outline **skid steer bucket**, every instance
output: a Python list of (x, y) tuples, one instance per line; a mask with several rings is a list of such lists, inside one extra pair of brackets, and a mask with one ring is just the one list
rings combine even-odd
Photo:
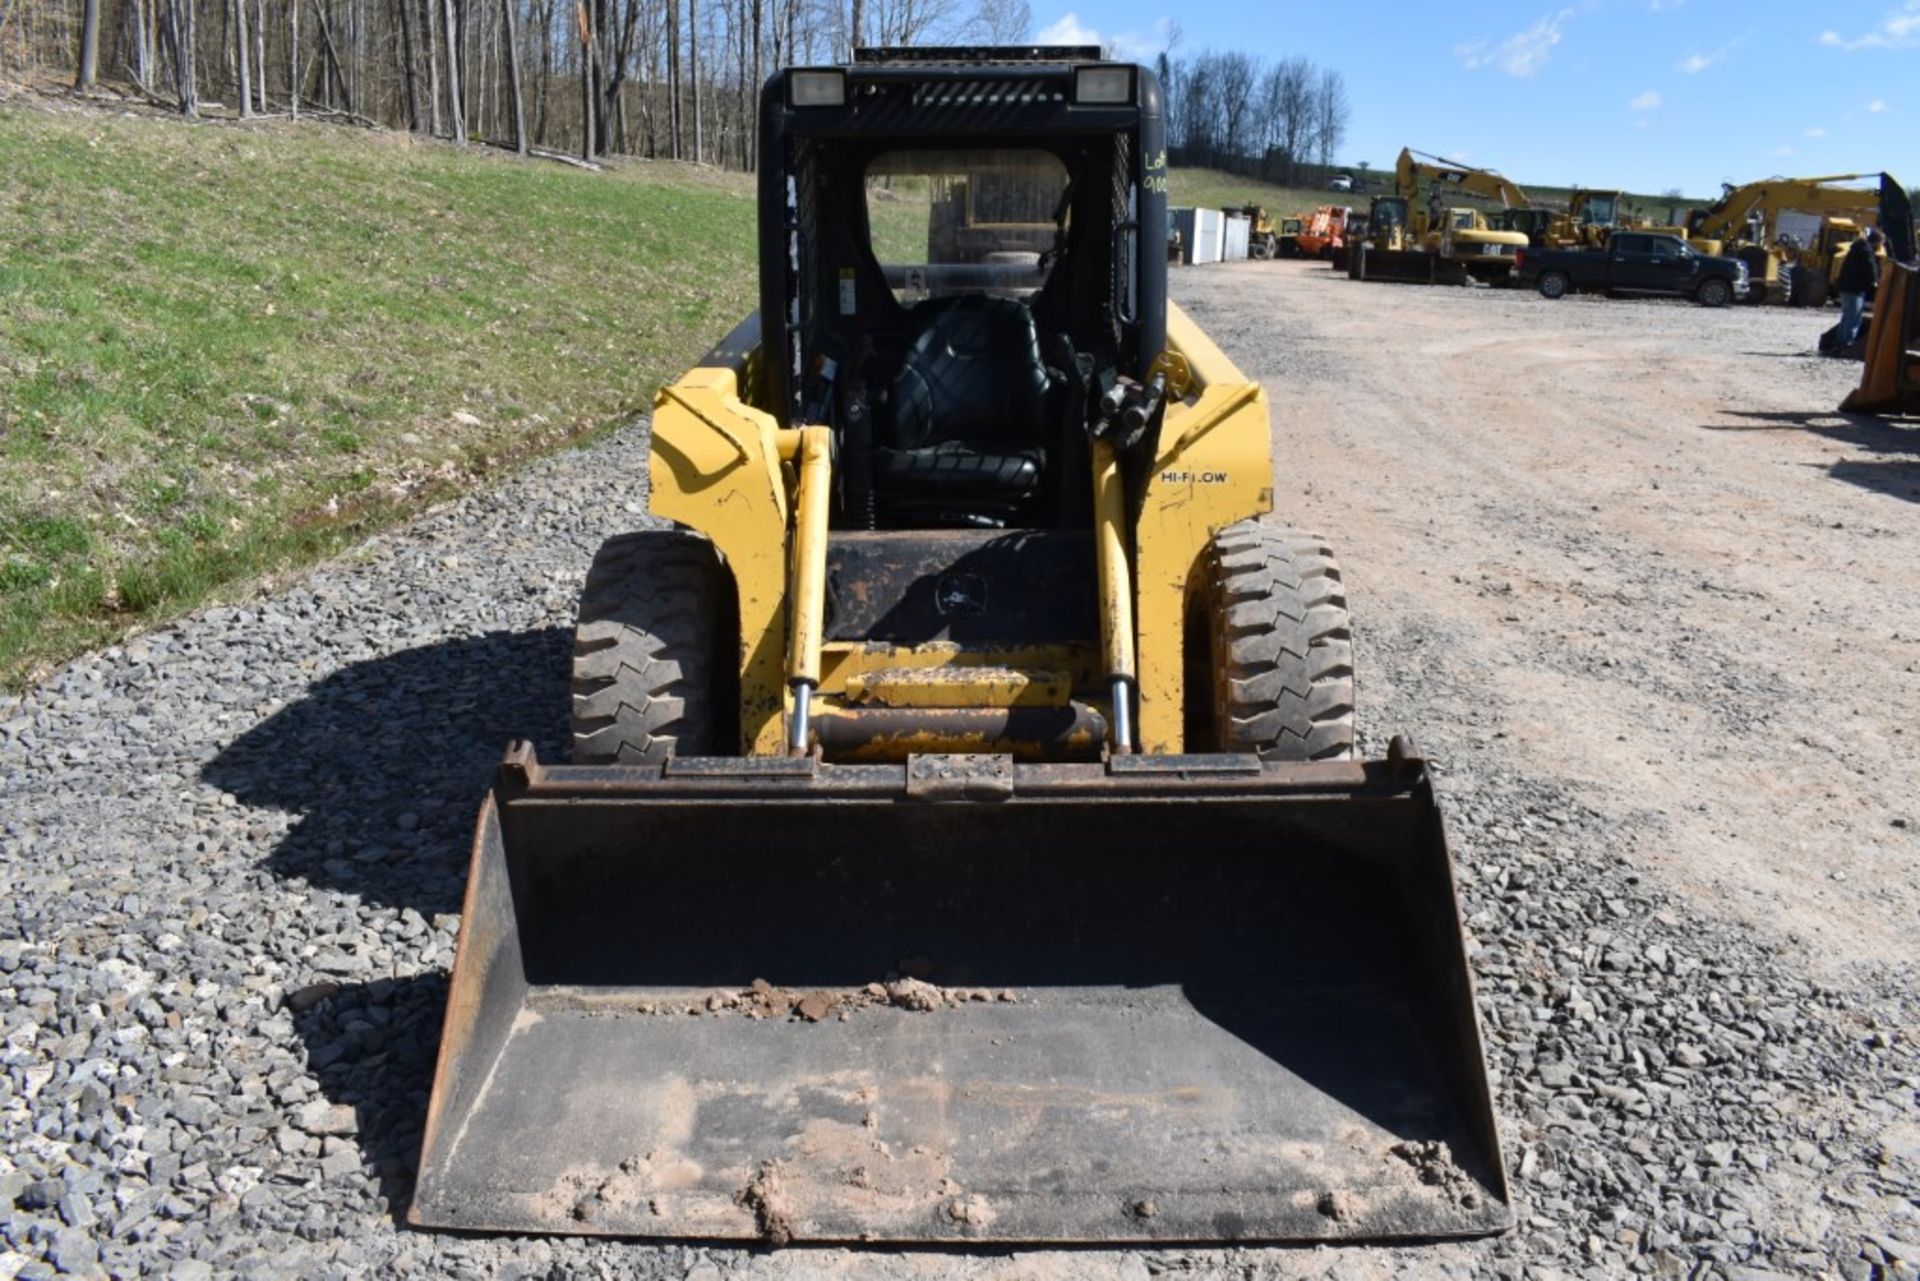
[(913, 757), (905, 765), (826, 765), (803, 759), (680, 760), (662, 768), (542, 767), (525, 746), (513, 748), (481, 815), (412, 1221), (447, 1228), (715, 1239), (1053, 1242), (1440, 1238), (1499, 1232), (1512, 1223), (1441, 818), (1418, 760), (1278, 766), (1239, 756), (1118, 758), (1108, 765), (1023, 765), (1002, 757)]

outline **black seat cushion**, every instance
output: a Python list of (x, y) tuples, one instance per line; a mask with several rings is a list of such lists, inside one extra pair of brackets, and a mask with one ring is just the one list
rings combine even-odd
[(882, 496), (980, 498), (994, 506), (1021, 501), (1039, 492), (1046, 461), (1050, 383), (1031, 310), (1017, 300), (975, 294), (921, 303), (910, 315), (915, 335), (892, 381), (876, 456), (876, 488)]
[(1044, 450), (981, 451), (961, 442), (948, 442), (921, 449), (883, 449), (876, 452), (876, 480), (881, 489), (891, 494), (1001, 497), (1030, 495), (1038, 490), (1045, 461)]

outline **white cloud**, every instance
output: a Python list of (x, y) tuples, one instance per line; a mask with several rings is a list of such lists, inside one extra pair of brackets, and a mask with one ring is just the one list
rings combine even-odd
[(1826, 137), (1828, 131), (1823, 127), (1809, 127), (1802, 132), (1806, 138), (1817, 140)]
[(1453, 52), (1467, 70), (1472, 71), (1491, 66), (1511, 76), (1529, 78), (1537, 74), (1550, 60), (1552, 51), (1563, 39), (1562, 27), (1577, 11), (1572, 8), (1564, 8), (1537, 21), (1532, 27), (1509, 37), (1494, 47), (1486, 39), (1456, 45)]
[(1888, 105), (1883, 99), (1876, 99), (1867, 104), (1865, 110), (1871, 114), (1882, 114), (1889, 113), (1890, 109)]
[[(1070, 12), (1040, 30), (1034, 38), (1033, 43), (1043, 45), (1072, 45), (1095, 46), (1112, 51), (1119, 59), (1147, 63), (1165, 47), (1165, 41), (1141, 36), (1134, 32), (1103, 32), (1083, 22), (1076, 12)], [(1164, 19), (1158, 25), (1164, 28)]]
[(1742, 44), (1752, 36), (1753, 32), (1749, 31), (1737, 36), (1710, 52), (1691, 54), (1676, 64), (1676, 68), (1687, 75), (1697, 74), (1726, 59)]
[(1644, 112), (1659, 108), (1663, 102), (1662, 96), (1658, 91), (1650, 89), (1630, 100), (1628, 104), (1629, 110)]
[(1794, 148), (1789, 145), (1783, 144), (1772, 149), (1772, 154), (1778, 156), (1787, 157), (1795, 154)]
[(1906, 0), (1899, 9), (1888, 12), (1877, 27), (1851, 40), (1832, 30), (1822, 30), (1817, 42), (1823, 46), (1851, 51), (1874, 48), (1886, 48), (1890, 49), (1920, 47), (1920, 0)]
[(1070, 12), (1036, 33), (1035, 43), (1043, 45), (1098, 45), (1102, 43), (1099, 33), (1082, 22), (1076, 12)]

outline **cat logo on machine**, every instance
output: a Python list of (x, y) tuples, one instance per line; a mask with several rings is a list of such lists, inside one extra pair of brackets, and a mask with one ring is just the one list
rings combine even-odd
[(1159, 481), (1164, 484), (1196, 485), (1214, 485), (1228, 483), (1229, 474), (1222, 471), (1202, 471), (1168, 470), (1159, 473)]
[(940, 614), (946, 616), (973, 616), (985, 613), (988, 597), (988, 586), (985, 577), (970, 573), (953, 573), (942, 577), (936, 585), (935, 606)]

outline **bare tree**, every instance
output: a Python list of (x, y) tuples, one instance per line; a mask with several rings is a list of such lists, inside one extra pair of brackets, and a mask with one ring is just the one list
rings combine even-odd
[(410, 0), (396, 0), (394, 5), (397, 15), (401, 38), (399, 51), (401, 63), (408, 127), (416, 133), (422, 131), (424, 124), (424, 114), (420, 108), (417, 59)]
[(299, 117), (301, 92), (303, 87), (300, 69), (300, 46), (301, 8), (299, 0), (288, 0), (288, 42), (287, 77), (290, 115), (296, 121)]
[(1319, 164), (1323, 169), (1331, 166), (1334, 154), (1344, 139), (1349, 109), (1342, 76), (1337, 70), (1323, 69), (1319, 76), (1314, 98), (1314, 135)]
[(84, 0), (75, 89), (86, 90), (93, 88), (97, 77), (100, 18), (100, 0)]
[(972, 25), (973, 30), (985, 44), (1015, 44), (1024, 42), (1028, 39), (1032, 26), (1032, 11), (1028, 0), (980, 0)]
[(195, 26), (195, 0), (168, 0), (165, 38), (175, 70), (175, 85), (179, 111), (187, 119), (198, 119), (198, 95), (195, 56), (196, 35)]
[(1249, 147), (1248, 131), (1254, 116), (1253, 94), (1259, 74), (1257, 64), (1251, 55), (1238, 51), (1220, 55), (1216, 79), (1221, 115), (1221, 147), (1230, 158), (1247, 154)]
[(263, 115), (269, 110), (267, 88), (267, 25), (265, 0), (255, 0), (254, 20), (252, 26), (255, 39), (255, 55), (253, 63), (258, 109)]
[(525, 156), (529, 149), (522, 81), (520, 28), (518, 0), (502, 0), (506, 34), (506, 42), (514, 142), (516, 151)]
[(250, 118), (253, 114), (252, 88), (250, 63), (252, 53), (246, 0), (238, 0), (233, 6), (235, 21), (234, 29), (239, 87), (239, 114), (243, 119)]
[(464, 144), (467, 140), (465, 108), (462, 90), (462, 51), (457, 10), (457, 0), (441, 0), (446, 33), (444, 41), (447, 89), (450, 112), (448, 118), (451, 137), (455, 143)]
[(1282, 155), (1284, 166), (1284, 181), (1289, 184), (1297, 182), (1299, 166), (1304, 160), (1312, 139), (1314, 126), (1312, 64), (1303, 57), (1285, 59), (1278, 67), (1280, 77), (1276, 144)]
[(581, 158), (591, 161), (594, 157), (595, 133), (595, 95), (593, 69), (593, 34), (587, 7), (583, 0), (576, 0), (576, 18), (579, 40), (582, 117), (581, 144)]

